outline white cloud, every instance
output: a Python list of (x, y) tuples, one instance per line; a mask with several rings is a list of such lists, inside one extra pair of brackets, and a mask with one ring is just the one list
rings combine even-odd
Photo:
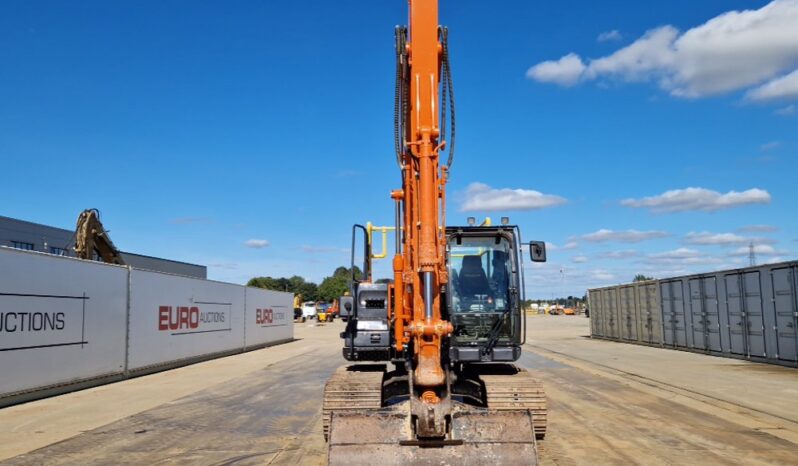
[(758, 263), (763, 265), (766, 264), (773, 264), (783, 262), (790, 260), (789, 258), (780, 256), (775, 256), (767, 258)]
[(720, 245), (741, 244), (749, 242), (751, 239), (731, 233), (689, 232), (684, 239), (684, 243), (696, 245)]
[(610, 242), (610, 241), (626, 243), (637, 243), (643, 241), (670, 236), (665, 231), (639, 231), (634, 229), (622, 231), (615, 231), (607, 229), (601, 229), (595, 232), (583, 235), (580, 238), (585, 241), (592, 242)]
[(656, 213), (662, 213), (692, 211), (701, 211), (710, 212), (752, 204), (769, 204), (772, 196), (765, 190), (754, 188), (741, 192), (731, 191), (724, 194), (703, 188), (690, 187), (685, 189), (670, 190), (660, 195), (638, 199), (626, 199), (621, 201), (621, 205), (634, 208), (647, 208)]
[(269, 247), (271, 243), (267, 240), (263, 239), (250, 239), (246, 241), (245, 241), (244, 245), (249, 248), (253, 248), (257, 249)]
[(760, 101), (784, 99), (794, 99), (798, 98), (798, 69), (791, 73), (772, 80), (746, 93), (746, 98), (755, 101)]
[(647, 257), (658, 259), (658, 258), (677, 259), (682, 259), (698, 257), (702, 255), (699, 251), (693, 249), (685, 248), (677, 248), (677, 249), (661, 253), (652, 254)]
[(584, 263), (588, 262), (589, 258), (583, 255), (577, 255), (579, 256), (575, 256), (571, 257), (571, 261), (574, 263)]
[[(773, 246), (765, 244), (755, 244), (753, 249), (756, 255), (762, 255), (771, 256), (775, 255), (788, 254), (784, 251), (780, 251), (776, 250)], [(750, 246), (742, 246), (730, 252), (729, 255), (734, 256), (746, 256), (750, 254)]]
[(628, 249), (630, 250), (621, 250), (611, 251), (605, 252), (599, 255), (599, 257), (609, 259), (622, 259), (635, 257), (639, 255), (639, 251)]
[(616, 275), (612, 273), (605, 270), (600, 269), (596, 269), (589, 272), (588, 277), (593, 280), (607, 282), (611, 281), (616, 280)]
[(585, 71), (585, 79), (593, 79), (603, 75), (616, 76), (628, 81), (640, 81), (648, 79), (652, 72), (672, 66), (675, 59), (674, 52), (668, 47), (678, 35), (678, 31), (669, 25), (646, 32), (644, 36), (628, 46), (617, 51), (609, 56), (593, 60)]
[(578, 242), (573, 241), (569, 241), (561, 248), (564, 250), (572, 250), (578, 248), (579, 245)]
[[(607, 56), (584, 62), (579, 55), (571, 53), (557, 61), (547, 61), (531, 67), (527, 74), (528, 78), (570, 86), (584, 79), (615, 78), (625, 81), (655, 81), (663, 89), (676, 96), (696, 98), (757, 87), (749, 93), (748, 99), (798, 98), (798, 75), (795, 71), (798, 62), (798, 0), (775, 0), (757, 10), (728, 11), (682, 33), (672, 26), (668, 25), (650, 30), (635, 42)], [(547, 73), (533, 72), (542, 69)]]
[(717, 264), (721, 262), (718, 258), (712, 256), (693, 249), (685, 248), (677, 248), (677, 249), (660, 253), (652, 254), (648, 255), (645, 259), (645, 263), (656, 265), (684, 266)]
[(764, 152), (765, 151), (769, 151), (780, 148), (783, 144), (779, 141), (771, 141), (760, 146), (760, 150)]
[(756, 232), (769, 233), (779, 231), (778, 227), (770, 225), (760, 224), (762, 225), (750, 225), (742, 227), (737, 229), (738, 232)]
[(562, 86), (572, 86), (578, 82), (586, 68), (580, 57), (572, 53), (562, 57), (556, 61), (548, 61), (542, 62), (528, 69), (526, 74), (527, 78), (536, 80), (542, 82), (556, 83)]
[(786, 117), (794, 115), (796, 112), (796, 107), (793, 103), (784, 107), (778, 109), (773, 112), (777, 115)]
[(465, 194), (465, 200), (461, 207), (461, 211), (497, 211), (520, 210), (533, 210), (557, 206), (568, 202), (565, 198), (556, 195), (544, 194), (537, 191), (524, 189), (494, 188), (482, 183), (474, 182), (469, 185)]
[(597, 38), (597, 41), (600, 42), (617, 41), (623, 38), (622, 34), (617, 30), (613, 30), (600, 33)]

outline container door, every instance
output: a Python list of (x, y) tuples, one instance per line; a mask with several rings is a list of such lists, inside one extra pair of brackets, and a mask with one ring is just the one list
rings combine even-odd
[(704, 304), (705, 316), (707, 332), (707, 337), (708, 349), (715, 351), (722, 351), (720, 317), (717, 277), (713, 276), (703, 278)]
[(648, 343), (647, 316), (647, 304), (646, 300), (645, 285), (637, 284), (634, 286), (635, 298), (635, 314), (636, 324), (635, 328), (637, 333), (637, 341)]
[(663, 282), (661, 288), (662, 292), (664, 315), (662, 316), (666, 319), (665, 326), (665, 339), (666, 343), (676, 346), (687, 347), (685, 320), (685, 316), (684, 312), (685, 308), (681, 281), (677, 281)]
[[(597, 316), (597, 320), (596, 324), (598, 335), (606, 337), (607, 333), (606, 329), (607, 327), (607, 320), (606, 313), (604, 309), (603, 296), (603, 291), (597, 291), (596, 294)], [(592, 317), (592, 311), (591, 313), (591, 319)]]
[(592, 335), (599, 336), (604, 336), (601, 306), (601, 291), (597, 290), (591, 290), (589, 293), (589, 309), (590, 313), (589, 317), (591, 326)]
[(708, 340), (706, 328), (706, 322), (704, 309), (703, 280), (699, 278), (689, 280), (690, 301), (691, 317), (693, 337), (693, 347), (701, 349), (708, 349)]
[(642, 289), (645, 294), (645, 307), (647, 311), (644, 318), (644, 323), (646, 330), (643, 338), (650, 343), (662, 343), (662, 309), (657, 297), (658, 287), (657, 283), (646, 284)]
[(620, 288), (621, 298), (620, 296), (621, 312), (622, 319), (621, 323), (622, 337), (627, 340), (637, 340), (637, 332), (635, 314), (635, 291), (633, 286), (628, 286)]
[(733, 353), (760, 356), (766, 356), (764, 337), (764, 326), (761, 289), (759, 271), (740, 273), (725, 276), (726, 284), (729, 315), (731, 344)]
[(726, 297), (729, 321), (730, 351), (735, 354), (739, 354), (743, 355), (747, 354), (747, 335), (745, 331), (744, 304), (742, 297), (742, 290), (741, 275), (737, 274), (725, 275), (726, 293)]
[(747, 334), (749, 346), (749, 355), (762, 356), (766, 356), (766, 351), (764, 331), (763, 306), (759, 271), (747, 272), (743, 274), (743, 290), (745, 298), (745, 316), (747, 320)]
[(671, 295), (671, 286), (670, 282), (661, 282), (660, 285), (661, 303), (664, 322), (664, 327), (663, 342), (668, 345), (674, 346), (675, 344), (672, 319), (671, 317), (673, 305), (673, 299)]
[(684, 294), (683, 286), (681, 281), (675, 281), (671, 284), (673, 292), (673, 312), (672, 317), (674, 326), (675, 340), (675, 345), (682, 347), (687, 347), (687, 336)]
[(607, 330), (607, 337), (618, 339), (620, 334), (617, 315), (616, 302), (616, 290), (611, 288), (604, 291), (604, 311), (606, 316)]
[(690, 304), (692, 321), (693, 343), (694, 347), (706, 350), (721, 351), (719, 315), (716, 278), (714, 276), (697, 278), (689, 280)]
[(794, 268), (781, 268), (772, 271), (772, 278), (778, 350), (778, 359), (798, 362), (798, 321), (798, 304), (796, 300), (796, 274)]

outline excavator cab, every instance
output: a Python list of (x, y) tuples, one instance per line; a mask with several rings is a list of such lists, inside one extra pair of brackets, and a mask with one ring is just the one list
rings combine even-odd
[(522, 313), (523, 291), (518, 229), (513, 226), (447, 227), (449, 282), (447, 286), (446, 301), (449, 318), (454, 328), (448, 355), (452, 362), (510, 362), (519, 359), (525, 338), (525, 327)]

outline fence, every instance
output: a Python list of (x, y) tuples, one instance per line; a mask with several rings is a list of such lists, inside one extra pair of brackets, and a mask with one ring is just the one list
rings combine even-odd
[(292, 298), (291, 294), (51, 255), (0, 247), (0, 406), (12, 404), (198, 361), (293, 339)]

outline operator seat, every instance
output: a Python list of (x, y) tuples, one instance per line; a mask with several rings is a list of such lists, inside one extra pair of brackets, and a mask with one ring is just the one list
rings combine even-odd
[(463, 261), (459, 279), (460, 287), (460, 292), (462, 296), (473, 297), (477, 295), (490, 295), (490, 286), (485, 272), (482, 266), (482, 262), (480, 256), (476, 255), (463, 256)]
[(492, 276), (490, 282), (495, 291), (494, 297), (498, 298), (500, 297), (505, 298), (508, 291), (508, 285), (509, 287), (507, 272), (507, 255), (505, 252), (496, 250), (497, 251), (493, 251), (493, 257), (492, 261), (493, 269)]

